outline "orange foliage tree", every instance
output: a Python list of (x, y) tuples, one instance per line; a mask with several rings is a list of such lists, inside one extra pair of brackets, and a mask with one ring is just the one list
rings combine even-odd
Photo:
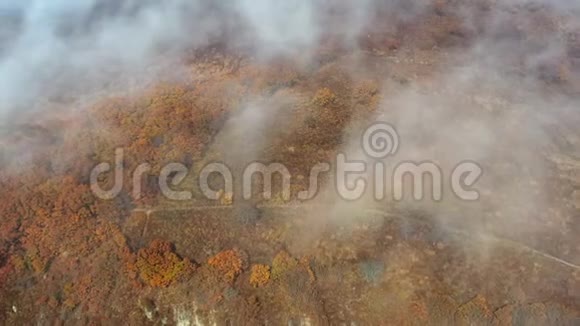
[(138, 251), (135, 263), (129, 264), (129, 268), (134, 271), (140, 278), (144, 282), (148, 285), (154, 287), (166, 287), (177, 281), (185, 278), (191, 275), (195, 268), (194, 264), (187, 259), (182, 259), (174, 253), (174, 249), (171, 243), (160, 240), (153, 240), (148, 248), (143, 248)]
[(221, 275), (227, 282), (232, 283), (238, 275), (242, 272), (243, 268), (243, 261), (241, 253), (237, 250), (227, 250), (219, 253), (212, 257), (208, 260), (208, 264), (213, 268), (218, 271)]
[(252, 266), (251, 271), (250, 280), (250, 284), (255, 287), (261, 287), (267, 284), (270, 278), (270, 267), (266, 265), (258, 264)]

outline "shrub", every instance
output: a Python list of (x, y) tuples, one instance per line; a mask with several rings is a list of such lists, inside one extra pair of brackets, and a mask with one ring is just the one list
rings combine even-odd
[(376, 284), (379, 283), (384, 273), (385, 267), (383, 262), (379, 261), (363, 261), (358, 264), (360, 274), (366, 281), (372, 284)]
[(313, 104), (319, 107), (325, 107), (336, 103), (337, 99), (335, 94), (328, 88), (323, 88), (319, 90), (318, 90), (312, 100)]
[(250, 284), (255, 287), (261, 287), (267, 284), (270, 278), (270, 267), (266, 265), (258, 264), (252, 266), (250, 280)]
[(314, 282), (316, 279), (314, 272), (311, 267), (311, 262), (310, 257), (306, 256), (305, 256), (301, 258), (299, 262), (301, 267), (305, 269), (308, 274), (311, 282)]
[(284, 251), (281, 251), (274, 257), (272, 265), (272, 279), (277, 279), (285, 275), (289, 271), (297, 267), (298, 263), (297, 260), (290, 256), (288, 252)]
[(369, 80), (367, 80), (362, 82), (354, 89), (353, 96), (356, 99), (358, 103), (365, 104), (369, 104), (371, 100), (375, 95), (379, 93), (379, 89), (376, 82)]

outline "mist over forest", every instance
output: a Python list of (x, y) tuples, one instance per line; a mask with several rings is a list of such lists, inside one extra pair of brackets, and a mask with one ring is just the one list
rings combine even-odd
[[(259, 325), (393, 325), (576, 325), (580, 316), (580, 3), (570, 0), (314, 0), (310, 1), (226, 0), (115, 1), (111, 0), (1, 0), (0, 5), (0, 324)], [(257, 164), (280, 170), (248, 178), (251, 198), (244, 196), (244, 171)], [(366, 167), (343, 180), (338, 157)], [(365, 138), (372, 127), (391, 126), (371, 141)], [(343, 196), (360, 185), (363, 192), (354, 201)], [(392, 151), (370, 156), (368, 146)], [(457, 183), (465, 193), (478, 195), (468, 200), (457, 193)], [(426, 193), (419, 199), (412, 196), (421, 189)], [(209, 173), (208, 167), (226, 167)]]

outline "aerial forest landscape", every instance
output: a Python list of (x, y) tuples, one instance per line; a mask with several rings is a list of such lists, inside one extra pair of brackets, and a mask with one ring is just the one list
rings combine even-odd
[(0, 0), (0, 325), (346, 325), (580, 325), (580, 3), (572, 0), (101, 0)]

